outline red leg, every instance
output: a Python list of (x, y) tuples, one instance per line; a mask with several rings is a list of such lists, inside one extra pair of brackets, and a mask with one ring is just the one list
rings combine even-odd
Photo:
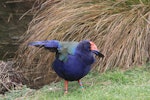
[(82, 84), (81, 80), (78, 80), (78, 82), (81, 88), (83, 88), (83, 84)]
[(68, 81), (65, 80), (64, 85), (65, 90), (64, 94), (67, 94), (68, 92)]

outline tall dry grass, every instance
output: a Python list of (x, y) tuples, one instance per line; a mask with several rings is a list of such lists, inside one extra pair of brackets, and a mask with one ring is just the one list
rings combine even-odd
[(56, 76), (51, 68), (51, 64), (54, 58), (54, 54), (40, 48), (28, 47), (27, 44), (32, 41), (41, 40), (46, 40), (57, 39), (63, 41), (78, 41), (86, 39), (89, 39), (95, 42), (101, 52), (105, 55), (105, 59), (101, 60), (101, 59), (97, 60), (94, 68), (100, 72), (104, 72), (108, 69), (112, 69), (118, 67), (125, 69), (129, 68), (136, 65), (141, 65), (147, 63), (150, 59), (150, 6), (149, 1), (143, 0), (115, 0), (117, 1), (109, 0), (48, 0), (41, 4), (41, 5), (30, 24), (28, 29), (24, 37), (24, 43), (21, 45), (16, 58), (16, 62), (15, 66), (17, 66), (17, 70), (22, 72), (26, 80), (24, 83), (32, 87), (40, 86), (48, 83), (55, 80)]

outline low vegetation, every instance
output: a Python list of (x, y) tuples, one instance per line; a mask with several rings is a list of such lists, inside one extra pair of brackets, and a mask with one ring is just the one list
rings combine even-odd
[(0, 96), (1, 98), (0, 100), (149, 100), (150, 98), (150, 77), (149, 79), (150, 73), (150, 67), (148, 66), (143, 67), (145, 68), (135, 68), (130, 70), (124, 71), (116, 69), (117, 70), (111, 71), (106, 71), (105, 73), (101, 74), (100, 74), (97, 72), (93, 71), (82, 80), (84, 84), (85, 89), (83, 90), (81, 89), (77, 83), (78, 82), (70, 82), (69, 85), (69, 93), (66, 95), (63, 94), (63, 81), (44, 86), (44, 87), (38, 90), (36, 90), (30, 89), (25, 86), (20, 90), (14, 90), (9, 93), (7, 93), (3, 96)]

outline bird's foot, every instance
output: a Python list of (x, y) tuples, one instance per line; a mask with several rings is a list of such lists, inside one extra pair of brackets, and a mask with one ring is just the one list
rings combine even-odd
[(64, 91), (64, 95), (68, 94), (68, 91)]
[(82, 84), (81, 80), (78, 80), (78, 82), (82, 90), (84, 90), (83, 84)]
[(79, 87), (83, 90), (81, 91), (83, 91), (86, 89), (82, 86)]

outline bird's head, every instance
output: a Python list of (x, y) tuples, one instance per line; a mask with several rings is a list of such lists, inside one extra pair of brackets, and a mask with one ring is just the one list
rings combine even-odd
[(84, 40), (80, 42), (77, 48), (78, 48), (78, 50), (84, 51), (91, 52), (95, 54), (99, 57), (103, 57), (102, 58), (105, 56), (101, 53), (100, 53), (95, 43), (91, 41), (85, 40)]

